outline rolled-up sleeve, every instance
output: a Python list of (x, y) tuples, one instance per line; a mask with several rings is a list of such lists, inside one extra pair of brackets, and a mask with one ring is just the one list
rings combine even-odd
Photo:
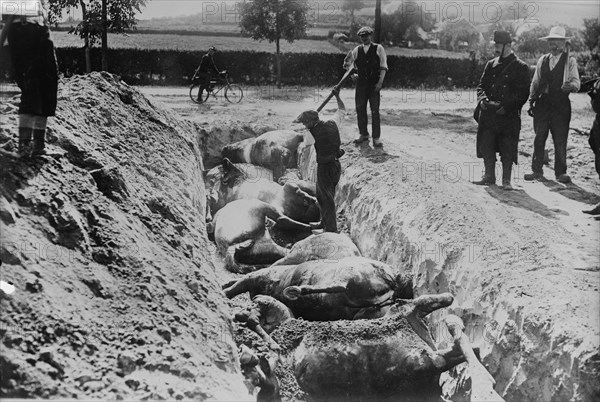
[(572, 92), (578, 92), (580, 88), (581, 84), (577, 66), (577, 62), (575, 57), (569, 57), (568, 70), (567, 78), (569, 83), (573, 86)]
[(382, 45), (377, 45), (377, 54), (379, 58), (380, 62), (380, 69), (388, 71), (387, 58), (386, 53)]

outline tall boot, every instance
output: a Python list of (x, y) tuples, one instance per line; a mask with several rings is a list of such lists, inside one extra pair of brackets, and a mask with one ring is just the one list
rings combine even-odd
[(18, 148), (18, 153), (20, 157), (26, 157), (30, 156), (31, 148), (32, 128), (26, 127), (19, 127), (18, 130), (19, 137)]
[(45, 153), (45, 129), (34, 129), (33, 132), (33, 145), (32, 156), (37, 156), (44, 155)]
[(502, 161), (503, 170), (502, 175), (502, 185), (505, 190), (512, 190), (511, 182), (512, 162), (513, 161)]
[(473, 184), (480, 185), (486, 185), (495, 184), (496, 180), (495, 173), (495, 160), (490, 160), (484, 159), (484, 166), (485, 170), (481, 180), (477, 181), (473, 181)]

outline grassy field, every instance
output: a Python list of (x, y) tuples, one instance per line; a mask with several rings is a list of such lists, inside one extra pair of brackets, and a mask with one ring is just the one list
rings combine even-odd
[[(275, 52), (275, 44), (265, 41), (259, 42), (249, 38), (237, 37), (180, 35), (166, 34), (138, 34), (126, 35), (108, 34), (109, 47), (114, 48), (168, 49), (192, 51), (205, 51), (211, 44), (222, 50), (232, 51), (239, 50), (252, 50), (262, 52)], [(290, 44), (286, 41), (281, 41), (281, 51), (287, 53), (344, 53), (326, 40), (298, 40)], [(385, 52), (389, 55), (412, 57), (418, 57), (425, 56), (447, 58), (465, 58), (469, 56), (465, 53), (458, 53), (435, 49), (412, 49), (396, 47), (387, 47)], [(76, 35), (56, 31), (51, 34), (56, 47), (83, 47), (83, 40)], [(343, 46), (349, 50), (357, 44), (348, 43)]]
[[(161, 34), (133, 34), (128, 36), (113, 34), (108, 34), (108, 47), (115, 48), (164, 49), (194, 51), (204, 51), (213, 44), (217, 49), (230, 51), (241, 50), (252, 50), (262, 52), (275, 52), (275, 44), (266, 41), (258, 42), (250, 38), (234, 37), (177, 35)], [(298, 40), (290, 44), (286, 40), (280, 43), (282, 52), (289, 53), (311, 53), (315, 52), (330, 53), (340, 53), (342, 52), (325, 40), (320, 41), (314, 40)], [(78, 36), (64, 32), (53, 32), (52, 37), (56, 47), (82, 47), (84, 43)]]

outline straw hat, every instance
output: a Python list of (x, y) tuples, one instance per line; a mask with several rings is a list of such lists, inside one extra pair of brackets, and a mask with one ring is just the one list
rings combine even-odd
[(543, 40), (554, 39), (570, 39), (573, 37), (567, 37), (566, 34), (566, 29), (561, 26), (555, 26), (550, 29), (549, 35), (539, 38)]

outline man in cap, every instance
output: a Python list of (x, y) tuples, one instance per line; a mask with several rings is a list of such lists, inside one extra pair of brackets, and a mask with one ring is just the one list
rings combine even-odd
[(213, 57), (217, 50), (213, 45), (208, 50), (207, 54), (203, 55), (201, 62), (194, 75), (194, 79), (198, 79), (201, 83), (200, 86), (197, 99), (198, 103), (201, 103), (203, 101), (202, 96), (204, 90), (208, 90), (213, 73), (217, 75), (221, 73), (217, 67), (214, 61)]
[(567, 44), (566, 30), (562, 27), (556, 26), (551, 28), (549, 35), (541, 38), (547, 40), (551, 53), (541, 56), (537, 63), (530, 90), (530, 105), (529, 114), (533, 116), (534, 129), (535, 133), (533, 158), (532, 163), (532, 173), (524, 175), (525, 180), (543, 179), (543, 166), (545, 146), (549, 131), (552, 135), (555, 153), (554, 173), (557, 180), (562, 183), (570, 183), (570, 178), (567, 174), (567, 143), (569, 127), (571, 116), (571, 107), (569, 96), (570, 92), (576, 92), (581, 88), (576, 59), (564, 51)]
[(372, 118), (372, 125), (373, 147), (382, 147), (383, 145), (380, 139), (381, 130), (379, 109), (380, 105), (380, 93), (386, 73), (388, 69), (386, 53), (382, 45), (371, 42), (371, 35), (373, 31), (370, 27), (366, 26), (359, 29), (357, 33), (363, 43), (353, 49), (347, 62), (354, 65), (358, 72), (358, 79), (355, 94), (355, 101), (358, 125), (360, 136), (354, 142), (356, 145), (369, 140), (367, 109), (367, 101), (370, 105)]
[(494, 31), (495, 54), (498, 56), (487, 62), (477, 90), (479, 114), (476, 110), (476, 117), (478, 121), (477, 143), (476, 147), (477, 157), (483, 158), (485, 171), (481, 180), (472, 183), (482, 185), (496, 184), (495, 171), (496, 153), (499, 152), (503, 168), (502, 179), (502, 186), (508, 190), (512, 189), (511, 180), (512, 164), (517, 163), (518, 145), (521, 123), (520, 115), (522, 106), (526, 103), (529, 92), (530, 78), (528, 65), (517, 58), (511, 47), (512, 40), (509, 33), (505, 31)]
[(310, 132), (314, 140), (314, 147), (316, 152), (317, 170), (316, 194), (320, 209), (321, 217), (320, 222), (311, 223), (311, 229), (322, 229), (326, 232), (337, 232), (335, 198), (335, 191), (341, 175), (341, 166), (339, 159), (345, 152), (340, 148), (341, 142), (338, 124), (342, 122), (345, 111), (345, 106), (339, 95), (339, 87), (334, 87), (333, 92), (337, 100), (338, 108), (336, 115), (338, 122), (333, 120), (321, 121), (318, 112), (311, 110), (304, 111), (292, 122), (297, 123), (302, 123)]
[(45, 137), (47, 122), (47, 117), (55, 115), (57, 103), (58, 75), (58, 67), (53, 43), (43, 13), (43, 8), (40, 2), (25, 1), (14, 3), (15, 7), (10, 9), (16, 13), (9, 15), (0, 35), (0, 46), (4, 45), (4, 41), (8, 39), (15, 80), (21, 91), (19, 108), (18, 137), (18, 157), (40, 156), (45, 154)]

